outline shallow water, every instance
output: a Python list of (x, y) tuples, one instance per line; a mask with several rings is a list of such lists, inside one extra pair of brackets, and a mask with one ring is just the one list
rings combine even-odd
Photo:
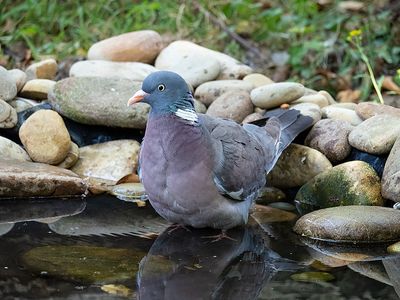
[[(332, 245), (299, 239), (291, 230), (292, 222), (285, 222), (258, 215), (257, 221), (252, 218), (248, 226), (229, 231), (232, 240), (224, 240), (213, 243), (205, 237), (218, 233), (214, 231), (177, 228), (175, 231), (148, 206), (139, 209), (136, 204), (121, 201), (109, 196), (99, 196), (89, 199), (28, 200), (24, 201), (4, 200), (0, 201), (0, 299), (229, 299), (399, 299), (400, 291), (400, 257), (388, 256), (385, 250), (387, 245)], [(302, 282), (301, 277), (311, 271), (311, 277)]]

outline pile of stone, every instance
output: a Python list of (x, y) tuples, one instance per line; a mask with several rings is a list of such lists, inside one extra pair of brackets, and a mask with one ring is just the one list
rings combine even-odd
[[(139, 198), (145, 194), (135, 175), (140, 145), (136, 140), (128, 137), (145, 128), (149, 106), (143, 102), (128, 109), (125, 102), (139, 89), (144, 78), (156, 70), (171, 70), (181, 75), (193, 89), (196, 111), (218, 117), (229, 118), (239, 123), (246, 123), (261, 119), (268, 110), (279, 108), (296, 109), (313, 119), (313, 126), (304, 137), (284, 151), (276, 166), (268, 176), (269, 185), (260, 200), (272, 206), (290, 208), (283, 200), (294, 194), (297, 207), (302, 214), (314, 211), (313, 220), (318, 217), (318, 210), (326, 217), (324, 208), (339, 207), (337, 211), (331, 211), (334, 217), (347, 210), (348, 205), (375, 206), (377, 214), (382, 214), (381, 220), (394, 220), (390, 214), (400, 212), (388, 209), (382, 210), (380, 206), (391, 206), (400, 199), (400, 108), (372, 103), (337, 103), (327, 91), (315, 91), (294, 82), (274, 82), (265, 75), (256, 73), (248, 66), (225, 54), (208, 49), (188, 41), (175, 41), (164, 47), (161, 36), (154, 31), (144, 30), (115, 36), (92, 45), (88, 52), (88, 60), (76, 62), (70, 69), (69, 77), (56, 82), (57, 63), (53, 58), (32, 64), (25, 71), (0, 69), (0, 136), (0, 196), (12, 197), (65, 195), (86, 193), (87, 189), (94, 193), (108, 191), (123, 197)], [(120, 128), (117, 134), (108, 137), (105, 142), (92, 137), (92, 143), (82, 142), (93, 131), (108, 132), (106, 128)], [(368, 214), (354, 214), (357, 222), (369, 222), (368, 218)], [(299, 222), (296, 232), (313, 237)], [(400, 222), (396, 221), (397, 239), (400, 239)]]

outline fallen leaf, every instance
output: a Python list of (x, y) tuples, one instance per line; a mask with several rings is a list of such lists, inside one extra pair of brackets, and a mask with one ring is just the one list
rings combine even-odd
[(356, 103), (359, 101), (361, 95), (361, 91), (360, 90), (356, 90), (348, 89), (347, 90), (343, 90), (338, 93), (336, 97), (338, 101), (343, 103), (343, 102), (347, 103), (351, 102)]
[(400, 87), (393, 81), (393, 77), (391, 76), (385, 76), (382, 83), (382, 88), (386, 89), (387, 90), (395, 92), (399, 94), (400, 94)]

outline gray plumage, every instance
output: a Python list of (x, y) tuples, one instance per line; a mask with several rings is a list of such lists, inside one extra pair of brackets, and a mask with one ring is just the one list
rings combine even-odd
[(215, 118), (194, 112), (193, 99), (184, 80), (174, 72), (162, 71), (149, 75), (143, 83), (141, 98), (152, 106), (140, 155), (141, 178), (152, 205), (160, 215), (172, 222), (190, 225), (194, 227), (208, 227), (227, 229), (247, 223), (249, 210), (260, 189), (265, 185), (265, 174), (271, 170), (282, 152), (290, 143), (298, 133), (311, 125), (311, 118), (302, 116), (297, 110), (278, 111), (276, 116), (270, 117), (263, 128), (249, 123), (242, 126), (230, 120)]

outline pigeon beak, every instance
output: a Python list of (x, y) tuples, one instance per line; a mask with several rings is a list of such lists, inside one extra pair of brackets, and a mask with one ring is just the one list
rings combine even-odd
[(130, 106), (134, 104), (135, 103), (142, 101), (145, 96), (150, 95), (142, 90), (138, 90), (129, 100), (128, 99), (127, 106)]

